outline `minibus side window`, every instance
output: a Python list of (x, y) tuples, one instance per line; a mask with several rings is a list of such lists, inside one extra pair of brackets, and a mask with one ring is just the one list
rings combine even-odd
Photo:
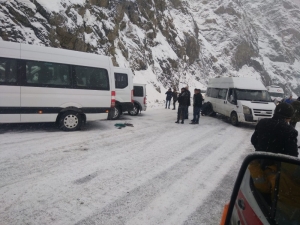
[(109, 80), (108, 73), (106, 69), (90, 67), (80, 66), (74, 66), (75, 76), (75, 87), (81, 89), (103, 90), (109, 90)]
[(16, 61), (17, 60), (13, 59), (0, 58), (0, 85), (16, 85), (17, 83)]
[(219, 99), (224, 99), (225, 101), (227, 93), (227, 89), (219, 89), (218, 96)]
[(134, 96), (137, 97), (144, 97), (143, 88), (142, 86), (134, 86)]
[(26, 82), (28, 86), (54, 87), (66, 87), (70, 86), (71, 82), (69, 69), (69, 65), (48, 62), (32, 61), (26, 61)]
[(128, 85), (128, 75), (123, 73), (116, 73), (114, 74), (115, 76), (115, 87), (121, 89), (123, 89), (127, 87)]
[(212, 87), (211, 91), (210, 95), (211, 93), (211, 97), (216, 98), (218, 98), (219, 89), (213, 88)]

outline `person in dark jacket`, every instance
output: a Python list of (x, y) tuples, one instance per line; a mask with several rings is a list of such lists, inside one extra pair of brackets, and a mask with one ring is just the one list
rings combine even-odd
[(282, 103), (276, 106), (275, 111), (273, 118), (269, 118), (260, 120), (256, 127), (254, 132), (251, 138), (251, 142), (254, 146), (256, 151), (270, 152), (283, 154), (297, 157), (298, 155), (297, 139), (298, 133), (293, 127), (288, 124), (290, 120), (294, 113), (293, 107), (289, 104), (285, 103)]
[(167, 109), (167, 105), (168, 105), (168, 109), (170, 109), (170, 104), (172, 97), (173, 94), (170, 87), (166, 93), (165, 92), (166, 96), (166, 104), (165, 109)]
[(172, 93), (173, 101), (173, 109), (171, 110), (176, 110), (176, 103), (178, 98), (178, 94), (175, 88), (174, 89)]
[(291, 119), (290, 124), (292, 126), (295, 128), (298, 121), (299, 123), (300, 119), (300, 96), (297, 100), (292, 102), (291, 104), (293, 107), (295, 111), (294, 114)]
[(292, 96), (291, 94), (289, 98), (285, 100), (285, 103), (291, 104), (293, 101)]
[(189, 90), (189, 86), (185, 86), (187, 87), (185, 88), (188, 95), (188, 101), (186, 109), (185, 118), (186, 119), (188, 119), (188, 113), (189, 115), (188, 109), (191, 104), (190, 100), (191, 96), (191, 94)]
[(178, 98), (179, 105), (178, 110), (177, 121), (174, 123), (179, 123), (180, 117), (182, 121), (181, 120), (182, 125), (184, 122), (186, 110), (188, 104), (189, 98), (188, 94), (185, 88), (182, 88)]
[(196, 89), (194, 90), (193, 103), (193, 119), (190, 124), (199, 124), (200, 114), (200, 112), (202, 105), (203, 98), (201, 94), (200, 89)]

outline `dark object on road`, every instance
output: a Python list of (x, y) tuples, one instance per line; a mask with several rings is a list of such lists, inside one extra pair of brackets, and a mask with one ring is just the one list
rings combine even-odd
[(118, 123), (113, 126), (118, 127), (116, 128), (120, 129), (127, 127), (125, 126), (134, 127), (133, 124), (127, 123), (121, 124), (123, 123)]
[(212, 115), (214, 113), (212, 105), (210, 102), (207, 102), (203, 104), (201, 109), (201, 113), (202, 117), (203, 115), (208, 116)]

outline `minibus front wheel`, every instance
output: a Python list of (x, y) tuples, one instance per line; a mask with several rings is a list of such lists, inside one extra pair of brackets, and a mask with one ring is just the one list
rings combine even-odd
[(238, 126), (239, 123), (237, 113), (236, 112), (232, 112), (230, 117), (230, 121), (232, 125), (237, 126)]
[(65, 131), (73, 131), (78, 130), (81, 128), (82, 122), (82, 117), (80, 113), (78, 112), (72, 111), (68, 111), (63, 113), (62, 113), (59, 118), (59, 125), (60, 129), (64, 130)]

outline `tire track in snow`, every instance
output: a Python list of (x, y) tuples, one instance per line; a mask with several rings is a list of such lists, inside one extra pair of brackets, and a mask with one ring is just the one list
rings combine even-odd
[[(203, 145), (201, 149), (193, 153), (147, 182), (140, 186), (130, 191), (128, 195), (124, 196), (112, 203), (108, 205), (99, 213), (77, 223), (78, 225), (85, 224), (125, 224), (129, 220), (136, 216), (140, 212), (146, 209), (150, 203), (158, 197), (161, 198), (160, 193), (164, 190), (168, 190), (176, 181), (181, 179), (193, 169), (204, 162), (209, 163), (206, 158), (214, 159), (216, 155), (223, 152), (222, 156), (227, 153), (218, 146), (224, 141), (217, 136), (210, 142), (205, 145)], [(231, 136), (231, 132), (227, 131), (232, 129), (231, 127), (226, 129), (227, 135), (225, 136)], [(150, 224), (149, 219), (143, 222)], [(134, 222), (130, 222), (127, 224), (137, 224)], [(213, 150), (218, 149), (217, 153)], [(137, 220), (142, 223), (143, 220)], [(156, 225), (161, 223), (152, 223)], [(212, 135), (209, 132), (208, 135)], [(202, 150), (204, 147), (205, 151)], [(147, 213), (150, 212), (146, 210)]]

